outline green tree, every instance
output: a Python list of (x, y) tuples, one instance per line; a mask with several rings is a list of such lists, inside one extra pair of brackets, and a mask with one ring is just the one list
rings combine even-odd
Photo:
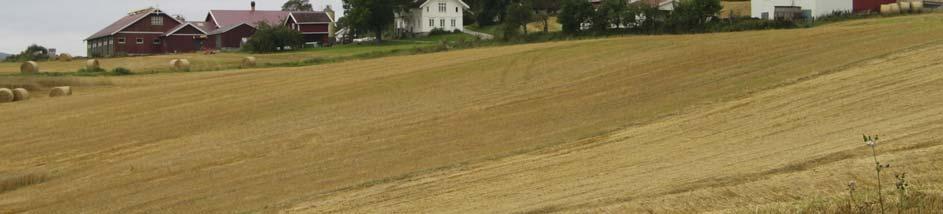
[(594, 15), (594, 9), (590, 2), (583, 0), (563, 0), (558, 17), (558, 21), (562, 26), (564, 32), (573, 34), (582, 31), (582, 25), (589, 22), (591, 17)]
[(309, 0), (288, 0), (288, 1), (284, 3), (282, 7), (282, 11), (313, 11), (313, 8)]
[(509, 0), (479, 0), (480, 8), (476, 11), (477, 16), (477, 23), (481, 26), (488, 26), (493, 25), (497, 23), (503, 22), (505, 17), (506, 11), (509, 4)]
[(549, 32), (549, 18), (557, 14), (560, 9), (561, 4), (561, 0), (532, 0), (532, 5), (536, 13), (536, 19), (541, 21), (543, 24), (543, 32)]
[(14, 54), (7, 57), (4, 61), (11, 62), (34, 61), (42, 61), (49, 60), (48, 51), (45, 47), (33, 44), (23, 51), (18, 54)]
[(621, 17), (626, 9), (625, 3), (621, 0), (604, 0), (598, 8), (596, 9), (591, 17), (591, 29), (595, 32), (601, 34), (607, 33), (613, 25), (617, 25), (621, 23), (622, 19)]
[(382, 38), (383, 32), (391, 27), (393, 23), (395, 12), (407, 12), (407, 6), (414, 3), (410, 0), (342, 0), (345, 8), (348, 25), (351, 29), (373, 32), (376, 38), (377, 44), (382, 43)]
[(530, 1), (518, 1), (510, 4), (507, 9), (504, 25), (504, 29), (505, 39), (510, 39), (515, 36), (522, 30), (526, 36), (527, 32), (526, 25), (535, 19), (535, 14), (531, 5)]
[(673, 12), (670, 17), (670, 25), (675, 28), (676, 31), (698, 31), (703, 30), (704, 24), (713, 17), (716, 17), (722, 8), (720, 0), (682, 0), (676, 4)]
[(244, 50), (256, 53), (266, 53), (275, 52), (281, 50), (285, 47), (289, 47), (293, 49), (303, 48), (303, 34), (284, 25), (272, 26), (264, 22), (260, 22), (257, 26), (257, 31), (247, 42), (243, 47)]

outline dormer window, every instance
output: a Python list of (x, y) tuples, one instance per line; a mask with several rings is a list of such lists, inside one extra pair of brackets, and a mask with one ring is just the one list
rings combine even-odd
[(152, 16), (151, 19), (151, 24), (157, 26), (162, 26), (163, 24), (163, 17), (159, 16)]

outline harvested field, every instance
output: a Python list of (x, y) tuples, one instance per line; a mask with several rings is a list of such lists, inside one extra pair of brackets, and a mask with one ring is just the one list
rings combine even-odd
[(850, 21), (808, 29), (694, 35), (644, 36), (520, 45), (357, 61), (306, 67), (249, 69), (230, 72), (174, 73), (112, 78), (109, 86), (75, 86), (96, 89), (57, 99), (38, 99), (12, 105), (0, 105), (0, 127), (9, 127), (0, 136), (0, 175), (43, 175), (42, 179), (19, 179), (0, 195), (0, 211), (49, 213), (63, 210), (94, 213), (162, 212), (416, 213), (607, 212), (791, 212), (815, 202), (839, 203), (847, 181), (856, 179), (863, 189), (873, 187), (867, 149), (861, 141), (860, 134), (881, 134), (880, 158), (894, 165), (893, 172), (909, 172), (916, 190), (932, 199), (943, 194), (943, 143), (936, 138), (943, 132), (943, 77), (943, 36), (943, 14)]

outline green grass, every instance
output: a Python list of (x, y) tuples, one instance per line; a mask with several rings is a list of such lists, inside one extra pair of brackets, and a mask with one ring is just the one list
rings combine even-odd
[[(123, 67), (131, 70), (136, 74), (146, 74), (170, 72), (167, 62), (175, 58), (183, 58), (190, 59), (193, 72), (241, 69), (240, 63), (243, 57), (250, 56), (255, 56), (258, 60), (259, 67), (287, 67), (329, 63), (357, 59), (364, 59), (398, 55), (407, 55), (443, 51), (443, 49), (436, 47), (441, 45), (439, 41), (455, 41), (461, 39), (468, 41), (474, 40), (475, 36), (459, 33), (455, 33), (418, 38), (385, 41), (381, 44), (368, 43), (358, 44), (346, 44), (325, 48), (310, 48), (293, 51), (268, 54), (253, 54), (240, 52), (234, 53), (224, 53), (212, 55), (205, 55), (198, 53), (171, 55), (172, 54), (140, 57), (125, 57), (101, 59), (103, 66), (106, 70), (116, 67)], [(65, 62), (51, 61), (40, 62), (41, 74), (20, 74), (18, 63), (0, 63), (0, 76), (102, 76), (113, 75), (113, 72), (77, 72), (84, 68), (84, 61)]]

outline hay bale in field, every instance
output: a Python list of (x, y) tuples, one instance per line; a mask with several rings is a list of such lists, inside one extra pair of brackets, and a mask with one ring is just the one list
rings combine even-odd
[(14, 94), (12, 90), (5, 88), (0, 88), (0, 103), (13, 102), (14, 100)]
[(96, 70), (101, 69), (100, 65), (100, 61), (96, 59), (91, 59), (86, 61), (86, 69), (89, 70)]
[(61, 54), (57, 57), (57, 59), (58, 61), (69, 62), (73, 60), (73, 56), (69, 54), (65, 53)]
[(72, 96), (72, 92), (71, 87), (67, 86), (62, 86), (60, 87), (56, 87), (52, 88), (51, 93), (50, 91), (49, 97)]
[(186, 59), (174, 59), (170, 61), (171, 70), (174, 71), (189, 71), (190, 69), (190, 62)]
[(890, 3), (892, 4), (886, 4), (882, 5), (882, 14), (898, 14), (900, 13), (900, 9), (899, 4), (895, 3)]
[(924, 3), (922, 0), (919, 0), (915, 1), (911, 1), (911, 11), (916, 12), (922, 12), (924, 7)]
[(256, 58), (252, 56), (248, 56), (248, 57), (243, 58), (242, 62), (242, 66), (245, 67), (255, 67), (256, 65)]
[(15, 88), (17, 89), (13, 89), (13, 93), (14, 99), (13, 101), (21, 101), (28, 100), (30, 99), (30, 95), (28, 91), (28, 90), (21, 88)]
[(23, 63), (22, 62), (20, 69), (22, 73), (31, 74), (39, 73), (39, 67), (37, 63), (33, 61), (28, 61)]
[(899, 2), (898, 3), (899, 7), (899, 11), (902, 13), (906, 13), (911, 11), (911, 3), (906, 1), (901, 1)]

